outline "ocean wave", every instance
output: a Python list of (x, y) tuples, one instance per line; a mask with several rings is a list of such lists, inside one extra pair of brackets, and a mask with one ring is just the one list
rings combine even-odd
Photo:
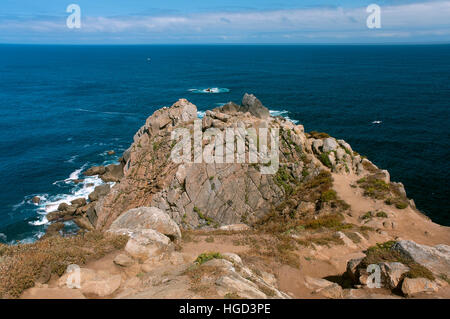
[(4, 233), (0, 233), (0, 241), (6, 242), (7, 241), (7, 237)]
[(226, 93), (230, 92), (230, 89), (226, 88), (220, 88), (215, 87), (211, 88), (193, 89), (189, 89), (188, 91), (192, 93), (201, 94), (211, 94)]
[(67, 163), (74, 163), (74, 162), (79, 156), (80, 155), (75, 155), (71, 157), (69, 157), (71, 158), (65, 161)]
[(11, 240), (8, 245), (24, 244), (28, 244), (33, 243), (40, 239), (41, 237), (45, 235), (45, 233), (41, 231), (38, 231), (31, 236), (24, 239), (18, 241), (16, 240)]
[(383, 121), (376, 120), (371, 123), (373, 124), (381, 124), (382, 122)]
[(57, 210), (58, 206), (62, 203), (70, 204), (71, 201), (78, 198), (83, 198), (88, 199), (88, 195), (98, 186), (105, 183), (97, 176), (83, 176), (83, 181), (77, 184), (73, 181), (82, 178), (81, 174), (89, 164), (87, 163), (81, 167), (72, 172), (67, 179), (54, 182), (55, 185), (62, 184), (71, 186), (69, 193), (59, 194), (54, 195), (40, 196), (41, 200), (37, 208), (38, 219), (29, 222), (30, 225), (37, 226), (45, 225), (49, 223), (46, 217), (47, 213)]
[(289, 114), (289, 111), (283, 110), (269, 110), (270, 115), (273, 116), (281, 116), (287, 120), (290, 121), (295, 124), (297, 124), (300, 122), (297, 120), (292, 119), (286, 114)]
[(197, 114), (198, 118), (203, 118), (205, 115), (205, 111), (197, 111)]

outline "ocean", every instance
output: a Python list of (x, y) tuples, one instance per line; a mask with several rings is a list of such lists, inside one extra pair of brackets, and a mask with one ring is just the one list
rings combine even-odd
[[(32, 242), (44, 234), (46, 226), (45, 214), (55, 209), (59, 203), (86, 195), (102, 181), (92, 177), (77, 185), (69, 179), (81, 177), (81, 171), (93, 165), (113, 163), (130, 144), (134, 134), (151, 114), (158, 108), (171, 105), (180, 98), (186, 98), (203, 111), (230, 101), (240, 102), (244, 93), (253, 93), (275, 114), (280, 114), (304, 125), (306, 131), (324, 131), (335, 137), (344, 139), (358, 152), (366, 156), (381, 168), (388, 169), (392, 180), (404, 182), (409, 197), (414, 199), (418, 208), (436, 222), (450, 227), (449, 173), (450, 167), (450, 45), (377, 45), (309, 46), (229, 45), (70, 46), (56, 45), (0, 45), (0, 242)], [(36, 195), (42, 197), (40, 205), (32, 204), (31, 198)], [(205, 88), (212, 88), (214, 93), (204, 93)], [(115, 155), (108, 155), (107, 150), (115, 150)]]

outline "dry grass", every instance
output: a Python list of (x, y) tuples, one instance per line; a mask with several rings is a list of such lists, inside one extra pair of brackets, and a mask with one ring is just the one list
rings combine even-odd
[(17, 298), (26, 289), (34, 286), (36, 280), (46, 271), (61, 276), (65, 271), (67, 266), (71, 264), (83, 265), (89, 260), (101, 258), (106, 254), (115, 250), (122, 249), (128, 240), (128, 236), (108, 234), (98, 232), (90, 232), (71, 237), (63, 237), (55, 236), (44, 239), (31, 244), (9, 245), (0, 245), (0, 288), (0, 298)]
[(224, 272), (220, 267), (195, 264), (182, 273), (190, 278), (190, 290), (196, 293), (202, 294), (204, 296), (210, 296), (214, 291), (213, 285), (211, 285), (211, 282), (215, 282), (219, 277), (224, 275)]
[(320, 139), (329, 138), (330, 136), (329, 134), (322, 132), (312, 131), (308, 133), (310, 138)]
[(402, 194), (396, 185), (392, 183), (387, 183), (383, 181), (379, 173), (376, 173), (360, 179), (356, 183), (364, 190), (364, 195), (375, 199), (384, 200), (386, 204), (391, 205), (395, 205), (396, 208), (401, 209), (407, 208), (409, 204), (406, 197)]

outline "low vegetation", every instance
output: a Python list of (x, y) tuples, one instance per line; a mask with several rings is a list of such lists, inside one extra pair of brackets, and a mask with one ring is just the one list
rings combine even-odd
[(89, 232), (80, 234), (76, 236), (66, 237), (55, 236), (44, 239), (31, 244), (7, 245), (0, 245), (0, 298), (17, 298), (26, 289), (34, 286), (35, 282), (43, 276), (49, 276), (53, 274), (60, 276), (64, 273), (68, 265), (73, 264), (84, 265), (87, 261), (98, 259), (115, 250), (122, 249), (128, 240), (128, 236), (108, 234), (99, 232)]
[(371, 264), (377, 264), (383, 262), (399, 262), (409, 267), (411, 269), (402, 276), (412, 278), (425, 278), (431, 280), (435, 280), (435, 278), (431, 271), (425, 267), (415, 262), (411, 259), (404, 256), (398, 252), (392, 249), (396, 241), (390, 241), (383, 243), (378, 243), (365, 251), (366, 256), (361, 262), (361, 266), (365, 268)]
[(398, 187), (392, 183), (387, 183), (381, 179), (378, 173), (361, 178), (357, 182), (358, 186), (364, 190), (364, 195), (375, 199), (384, 200), (385, 204), (392, 205), (399, 209), (405, 209), (409, 205), (406, 197), (400, 193)]
[(196, 264), (200, 265), (210, 260), (215, 259), (222, 259), (223, 257), (220, 253), (216, 252), (210, 252), (206, 253), (203, 253), (198, 256), (195, 261)]
[(312, 131), (310, 132), (309, 133), (309, 137), (317, 139), (321, 139), (328, 138), (331, 136), (329, 134), (322, 132)]

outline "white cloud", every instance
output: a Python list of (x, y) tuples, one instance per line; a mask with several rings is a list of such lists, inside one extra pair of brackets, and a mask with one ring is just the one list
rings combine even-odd
[(378, 30), (368, 30), (366, 26), (367, 13), (365, 7), (348, 9), (344, 8), (316, 8), (288, 10), (202, 13), (186, 15), (135, 16), (95, 17), (82, 16), (82, 28), (75, 33), (65, 27), (65, 17), (59, 17), (51, 19), (0, 19), (0, 40), (2, 33), (10, 31), (19, 33), (21, 32), (44, 33), (64, 34), (90, 36), (119, 37), (124, 36), (148, 39), (156, 39), (164, 35), (168, 38), (189, 39), (220, 39), (226, 41), (249, 38), (262, 37), (270, 38), (270, 33), (274, 41), (277, 37), (282, 41), (294, 41), (300, 38), (317, 38), (388, 37), (395, 38), (430, 35), (447, 36), (446, 28), (450, 30), (450, 1), (439, 1), (397, 5), (381, 6), (381, 11), (382, 28)]

